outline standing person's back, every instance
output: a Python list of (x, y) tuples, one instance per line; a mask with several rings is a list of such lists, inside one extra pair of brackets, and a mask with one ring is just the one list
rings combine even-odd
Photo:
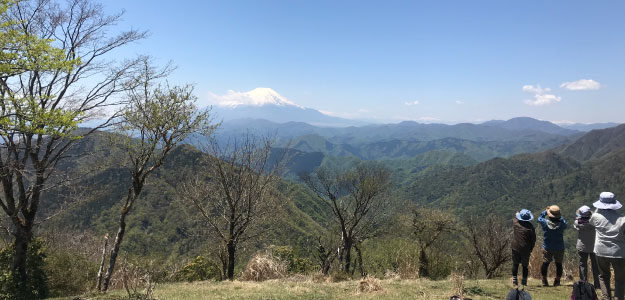
[(599, 289), (600, 285), (599, 272), (594, 251), (594, 246), (596, 234), (595, 228), (590, 223), (590, 219), (592, 215), (590, 207), (584, 205), (577, 210), (576, 215), (577, 217), (574, 223), (574, 227), (578, 232), (578, 237), (576, 246), (578, 257), (578, 264), (580, 280), (583, 281), (588, 281), (588, 262), (590, 259), (592, 272), (591, 274), (594, 281), (594, 285), (595, 289)]
[(559, 286), (561, 277), (563, 272), (563, 259), (565, 247), (564, 240), (564, 231), (567, 227), (567, 224), (565, 220), (561, 215), (560, 209), (557, 205), (553, 205), (546, 208), (546, 210), (542, 212), (538, 219), (543, 231), (543, 263), (541, 267), (542, 282), (544, 286), (548, 286), (547, 274), (550, 263), (555, 260), (556, 270), (556, 276), (554, 280), (554, 286)]
[(600, 272), (599, 276), (601, 283), (602, 299), (606, 300), (611, 299), (612, 292), (610, 287), (611, 275), (610, 266), (613, 270), (615, 279), (614, 299), (625, 300), (625, 218), (617, 211), (623, 206), (614, 198), (614, 194), (609, 192), (601, 192), (599, 201), (592, 204), (598, 209), (590, 219), (589, 223), (595, 227), (596, 233), (594, 248)]
[(596, 235), (594, 248), (595, 254), (604, 257), (625, 258), (625, 234), (623, 231), (625, 222), (625, 218), (616, 210), (599, 209), (593, 215), (591, 219), (596, 231)]
[(513, 268), (512, 269), (512, 276), (513, 285), (518, 285), (518, 265), (521, 264), (523, 269), (522, 285), (527, 285), (529, 259), (535, 244), (536, 236), (534, 226), (529, 222), (534, 218), (528, 209), (523, 209), (515, 215), (513, 222), (513, 238), (511, 244)]

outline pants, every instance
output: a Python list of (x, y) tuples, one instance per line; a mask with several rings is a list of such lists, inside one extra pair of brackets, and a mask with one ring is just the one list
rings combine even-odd
[(551, 250), (547, 250), (543, 249), (543, 263), (541, 267), (541, 274), (543, 277), (547, 277), (548, 268), (550, 263), (555, 260), (556, 268), (556, 278), (560, 278), (563, 272), (563, 268), (562, 261), (563, 263), (564, 250), (558, 250), (557, 251)]
[[(625, 292), (625, 258), (613, 258), (603, 257), (597, 256), (596, 258), (600, 273), (599, 274), (601, 285), (602, 296), (602, 300), (610, 300), (614, 299), (625, 300), (624, 296)], [(614, 298), (612, 298), (610, 283), (611, 277), (610, 266), (614, 269), (615, 279)]]
[(600, 289), (599, 270), (597, 264), (596, 257), (594, 253), (590, 253), (578, 251), (579, 264), (579, 268), (580, 280), (585, 281), (589, 281), (587, 276), (588, 270), (588, 260), (590, 259), (592, 271), (593, 282), (596, 289)]
[(512, 275), (516, 280), (518, 273), (518, 267), (520, 263), (522, 266), (522, 284), (525, 285), (527, 284), (528, 273), (528, 269), (530, 254), (532, 253), (523, 254), (517, 253), (513, 251), (512, 254), (512, 263), (513, 261), (512, 270)]

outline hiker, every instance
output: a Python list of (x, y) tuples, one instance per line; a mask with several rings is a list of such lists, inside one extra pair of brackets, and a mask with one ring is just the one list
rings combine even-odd
[(512, 282), (514, 286), (518, 286), (518, 267), (520, 263), (522, 266), (522, 276), (521, 285), (526, 286), (527, 284), (529, 259), (535, 244), (536, 240), (535, 228), (530, 222), (533, 218), (532, 212), (526, 209), (522, 209), (521, 211), (516, 213), (513, 222), (513, 237), (511, 245), (512, 253), (512, 260), (513, 264), (512, 269)]
[[(620, 214), (618, 210), (622, 207), (621, 203), (615, 199), (614, 194), (610, 192), (601, 192), (600, 199), (592, 205), (598, 209), (592, 215), (589, 222), (596, 230), (594, 249), (599, 270), (599, 277), (601, 285), (602, 299), (607, 300), (615, 299), (624, 300), (625, 288), (625, 217)], [(612, 296), (610, 285), (611, 276), (610, 265), (613, 269), (615, 278), (614, 299)]]
[(577, 210), (576, 215), (577, 217), (574, 223), (574, 227), (578, 232), (578, 237), (576, 245), (579, 261), (578, 267), (579, 267), (580, 280), (584, 281), (588, 281), (588, 260), (590, 260), (591, 264), (594, 286), (597, 290), (600, 288), (598, 268), (594, 251), (595, 235), (595, 228), (588, 222), (592, 214), (590, 207), (584, 205)]
[(556, 276), (554, 280), (553, 286), (559, 286), (561, 277), (563, 272), (563, 265), (562, 265), (565, 247), (563, 235), (564, 231), (567, 227), (567, 223), (561, 215), (560, 209), (557, 205), (553, 205), (546, 208), (541, 214), (538, 219), (543, 231), (543, 263), (541, 267), (542, 282), (543, 286), (549, 286), (547, 275), (549, 264), (555, 260), (556, 270)]

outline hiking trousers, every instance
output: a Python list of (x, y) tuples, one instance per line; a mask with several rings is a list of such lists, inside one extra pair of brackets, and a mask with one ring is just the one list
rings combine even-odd
[(512, 270), (512, 275), (515, 280), (515, 282), (518, 282), (517, 278), (518, 274), (518, 267), (520, 263), (522, 267), (522, 285), (527, 285), (528, 271), (529, 262), (530, 254), (532, 253), (523, 253), (523, 254), (513, 251), (512, 254), (512, 263), (513, 261)]
[[(625, 300), (624, 296), (625, 294), (625, 258), (613, 258), (596, 256), (598, 266), (600, 271), (599, 276), (601, 284), (602, 300), (610, 300), (614, 299)], [(615, 277), (614, 298), (612, 298), (612, 291), (610, 286), (611, 276), (610, 266), (614, 271)]]
[(599, 269), (598, 268), (595, 254), (586, 252), (578, 251), (580, 280), (589, 282), (588, 277), (588, 259), (591, 263), (591, 270), (595, 289), (600, 289)]
[(541, 273), (542, 277), (547, 278), (548, 268), (550, 263), (555, 260), (556, 270), (556, 278), (561, 278), (563, 271), (563, 263), (562, 265), (564, 254), (564, 250), (547, 250), (543, 249), (543, 263), (541, 267)]

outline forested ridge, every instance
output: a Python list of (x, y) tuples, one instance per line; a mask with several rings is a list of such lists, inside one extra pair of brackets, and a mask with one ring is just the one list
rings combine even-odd
[[(608, 189), (618, 195), (625, 191), (622, 184), (625, 165), (625, 148), (610, 146), (625, 138), (625, 124), (615, 128), (593, 131), (567, 146), (533, 154), (522, 154), (507, 158), (496, 158), (478, 164), (463, 154), (441, 151), (432, 151), (410, 159), (380, 160), (393, 174), (393, 188), (389, 191), (392, 207), (386, 220), (363, 245), (364, 265), (370, 272), (383, 272), (394, 267), (384, 257), (388, 255), (409, 255), (389, 252), (395, 246), (417, 255), (418, 249), (409, 245), (418, 245), (410, 231), (411, 208), (428, 207), (445, 211), (459, 220), (494, 215), (509, 219), (518, 209), (525, 207), (537, 213), (549, 204), (556, 203), (562, 207), (564, 217), (572, 221), (576, 207), (595, 201), (597, 192)], [(161, 169), (149, 180), (138, 204), (129, 220), (128, 238), (122, 249), (127, 256), (149, 258), (174, 264), (200, 255), (207, 256), (214, 255), (214, 244), (202, 234), (205, 225), (190, 214), (187, 205), (179, 199), (178, 190), (185, 177), (197, 171), (202, 158), (208, 156), (191, 145), (181, 145), (172, 152)], [(116, 156), (121, 154), (108, 141), (106, 131), (82, 139), (73, 151), (90, 153), (90, 156), (63, 164), (58, 171), (70, 174), (86, 173), (76, 184), (79, 190), (87, 191), (47, 222), (46, 230), (57, 228), (72, 232), (86, 232), (95, 237), (101, 237), (114, 229), (114, 214), (120, 209), (117, 200), (129, 184), (119, 178), (124, 178), (124, 171), (114, 167)], [(300, 159), (307, 157), (307, 153), (295, 151), (285, 173), (290, 175), (279, 184), (285, 202), (278, 213), (279, 217), (266, 224), (261, 224), (262, 234), (246, 246), (237, 270), (242, 271), (247, 257), (274, 246), (287, 246), (294, 250), (297, 257), (308, 258), (314, 266), (319, 239), (331, 233), (335, 225), (330, 208), (317, 198), (296, 175), (302, 171)], [(579, 160), (568, 153), (591, 150), (581, 141), (602, 139), (596, 136), (609, 134), (608, 145), (593, 144), (594, 153), (585, 153), (586, 160)], [(338, 157), (325, 157), (320, 165), (343, 169), (358, 163), (357, 159), (346, 160)], [(51, 199), (61, 199), (62, 192), (51, 191), (45, 196)], [(566, 232), (569, 248), (574, 244), (574, 232)], [(440, 277), (454, 268), (450, 264), (438, 271)], [(440, 260), (439, 255), (439, 250), (432, 252), (433, 260)], [(612, 147), (610, 151), (598, 153), (606, 147)], [(294, 167), (298, 172), (288, 171)]]

